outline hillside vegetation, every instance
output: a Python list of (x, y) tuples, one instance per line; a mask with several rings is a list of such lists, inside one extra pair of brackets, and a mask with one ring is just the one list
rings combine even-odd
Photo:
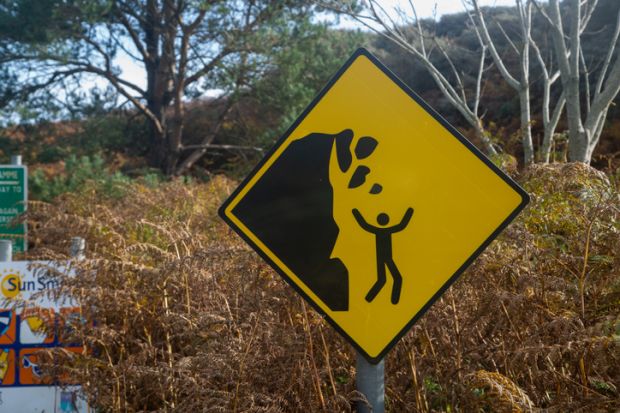
[[(369, 32), (339, 29), (327, 24), (315, 24), (306, 20), (297, 27), (275, 31), (284, 40), (264, 55), (260, 70), (255, 67), (242, 87), (217, 99), (191, 94), (184, 98), (184, 146), (199, 145), (207, 134), (214, 134), (206, 155), (183, 173), (201, 178), (213, 173), (224, 173), (238, 177), (244, 174), (291, 124), (356, 48), (363, 46), (375, 54), (409, 86), (479, 147), (483, 148), (471, 127), (445, 97), (422, 64), (411, 55), (382, 36)], [(89, 162), (100, 156), (110, 174), (119, 171), (130, 177), (162, 172), (149, 163), (149, 152), (152, 148), (148, 119), (132, 106), (115, 107), (116, 96), (94, 90), (74, 97), (61, 108), (50, 109), (38, 101), (20, 102), (18, 114), (0, 106), (0, 159), (8, 160), (10, 155), (19, 152), (24, 156), (24, 162), (39, 170), (39, 183), (44, 185), (59, 175), (70, 175), (74, 172), (66, 168), (67, 159), (87, 157)], [(490, 139), (502, 154), (514, 157), (523, 168), (519, 118), (519, 96), (503, 79), (496, 66), (489, 62), (483, 78), (481, 98), (481, 120)], [(427, 19), (422, 23), (447, 46), (454, 63), (469, 81), (477, 73), (479, 44), (466, 12), (441, 16), (437, 21)], [(596, 74), (618, 11), (618, 1), (600, 0), (583, 40), (583, 59), (593, 65), (591, 76)], [(592, 158), (592, 166), (614, 173), (620, 170), (620, 119), (617, 105), (613, 103), (608, 110), (600, 142)], [(519, 62), (496, 22), (510, 34), (519, 32), (516, 9), (509, 7), (484, 8), (492, 24), (489, 29), (509, 70), (517, 73)], [(540, 148), (543, 137), (541, 110), (543, 98), (540, 67), (531, 61), (531, 80), (532, 134), (535, 148)], [(550, 162), (567, 161), (567, 118), (562, 114), (556, 133)], [(542, 44), (550, 43), (543, 16), (535, 14), (532, 36)], [(441, 72), (450, 77), (450, 65), (437, 50), (431, 59)], [(34, 192), (36, 198), (50, 199), (49, 194)], [(472, 82), (465, 82), (465, 91), (471, 95)], [(552, 89), (552, 98), (557, 99), (562, 90)], [(225, 117), (221, 118), (222, 108), (228, 108)], [(408, 33), (413, 28), (404, 26), (403, 31)], [(43, 99), (44, 103), (51, 104), (52, 99)]]
[[(170, 411), (268, 412), (349, 411), (360, 395), (355, 392), (355, 354), (349, 345), (293, 292), (271, 269), (217, 218), (216, 209), (237, 183), (219, 175), (206, 183), (188, 184), (179, 180), (157, 185), (144, 181), (118, 182), (113, 196), (106, 196), (94, 181), (49, 203), (31, 202), (28, 214), (34, 246), (26, 258), (65, 259), (70, 235), (87, 239), (87, 259), (80, 264), (80, 277), (65, 280), (65, 293), (78, 297), (89, 323), (80, 326), (74, 334), (87, 345), (83, 355), (55, 353), (54, 360), (68, 363), (61, 371), (82, 384), (93, 405), (104, 412)], [(386, 409), (393, 412), (514, 412), (543, 410), (553, 412), (607, 412), (620, 410), (620, 200), (617, 188), (605, 175), (580, 163), (530, 167), (517, 178), (532, 195), (532, 203), (386, 357)]]

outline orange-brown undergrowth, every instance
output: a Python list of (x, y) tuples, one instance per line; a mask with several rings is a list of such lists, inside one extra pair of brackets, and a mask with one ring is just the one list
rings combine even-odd
[[(86, 355), (60, 354), (66, 372), (83, 384), (91, 403), (106, 412), (164, 411), (175, 412), (348, 412), (360, 397), (355, 391), (355, 352), (266, 265), (216, 217), (216, 208), (236, 184), (219, 176), (206, 184), (167, 183), (155, 189), (133, 183), (123, 199), (101, 199), (94, 189), (62, 197), (52, 204), (32, 203), (28, 215), (34, 247), (27, 258), (65, 259), (70, 237), (81, 236), (87, 239), (87, 259), (82, 262), (78, 278), (65, 280), (66, 292), (79, 298), (86, 317), (96, 322), (84, 324), (75, 334), (90, 349)], [(530, 207), (494, 243), (394, 349), (386, 359), (386, 402), (388, 412), (437, 412), (616, 411), (620, 406), (620, 199), (605, 176), (579, 163), (531, 167), (519, 179), (532, 196)]]

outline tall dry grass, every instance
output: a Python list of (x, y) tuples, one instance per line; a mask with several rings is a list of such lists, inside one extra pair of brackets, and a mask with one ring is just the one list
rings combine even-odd
[[(88, 241), (87, 259), (80, 264), (79, 277), (65, 280), (66, 292), (80, 299), (85, 318), (94, 322), (81, 324), (73, 333), (89, 350), (83, 355), (56, 352), (57, 368), (82, 384), (93, 405), (106, 412), (156, 411), (161, 412), (349, 412), (360, 395), (355, 392), (355, 355), (351, 348), (230, 230), (216, 217), (216, 209), (236, 184), (220, 176), (205, 184), (169, 183), (154, 189), (135, 183), (123, 199), (102, 199), (95, 189), (57, 199), (53, 204), (32, 203), (28, 217), (35, 246), (28, 258), (65, 258), (70, 236), (82, 236)], [(386, 401), (388, 412), (518, 412), (535, 411), (564, 412), (609, 412), (620, 408), (620, 198), (605, 176), (582, 164), (534, 166), (519, 177), (534, 199), (528, 209), (490, 247), (396, 347), (386, 359)]]

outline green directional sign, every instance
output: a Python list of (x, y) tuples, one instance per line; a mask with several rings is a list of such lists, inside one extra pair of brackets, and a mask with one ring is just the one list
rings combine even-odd
[(15, 218), (25, 212), (27, 205), (27, 167), (23, 165), (0, 165), (0, 239), (11, 239), (13, 242), (13, 252), (23, 252), (27, 250), (27, 243), (26, 238), (27, 230), (26, 223), (14, 223)]

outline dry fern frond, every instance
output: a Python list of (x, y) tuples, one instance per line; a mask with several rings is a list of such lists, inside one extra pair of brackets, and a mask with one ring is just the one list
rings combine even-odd
[[(126, 198), (109, 199), (93, 195), (66, 195), (52, 204), (32, 203), (28, 213), (32, 247), (26, 258), (65, 260), (72, 235), (87, 239), (87, 259), (77, 264), (78, 277), (64, 279), (60, 293), (79, 298), (84, 317), (95, 322), (78, 325), (69, 338), (82, 341), (89, 351), (84, 354), (52, 355), (50, 367), (82, 384), (93, 405), (103, 412), (305, 412), (310, 411), (349, 412), (360, 397), (355, 391), (355, 354), (349, 345), (314, 312), (238, 237), (217, 218), (217, 208), (237, 183), (215, 176), (209, 183), (186, 185), (175, 181), (153, 188), (134, 183)], [(620, 200), (606, 178), (585, 165), (567, 165), (531, 166), (520, 179), (534, 200), (525, 212), (480, 256), (457, 283), (422, 318), (387, 357), (385, 386), (388, 412), (554, 411), (620, 411), (620, 235)], [(590, 237), (589, 251), (585, 254), (585, 236)], [(66, 364), (52, 363), (63, 358)]]
[(532, 402), (525, 392), (511, 380), (505, 376), (499, 373), (479, 370), (468, 376), (468, 382), (471, 389), (481, 391), (481, 397), (493, 411), (500, 412), (520, 413), (529, 412), (536, 410)]

